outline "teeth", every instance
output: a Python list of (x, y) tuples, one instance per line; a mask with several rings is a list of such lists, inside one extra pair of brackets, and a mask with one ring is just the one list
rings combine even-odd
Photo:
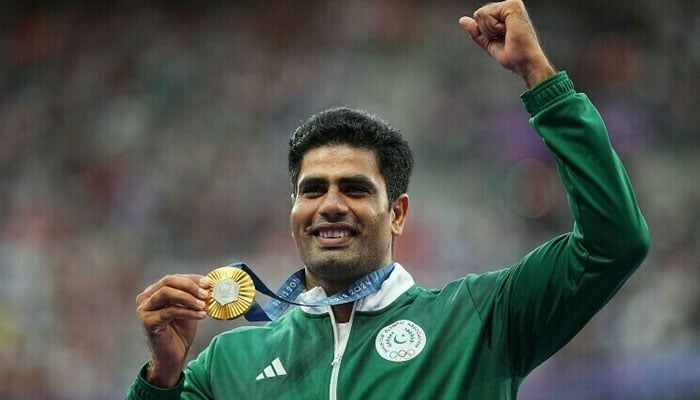
[(323, 230), (319, 232), (319, 236), (322, 238), (341, 238), (349, 235), (349, 232), (345, 230)]

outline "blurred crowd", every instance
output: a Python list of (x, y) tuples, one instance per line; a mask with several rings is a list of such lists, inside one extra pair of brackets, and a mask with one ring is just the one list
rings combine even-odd
[[(416, 168), (409, 192), (413, 201), (406, 234), (397, 241), (397, 257), (423, 286), (438, 287), (459, 276), (508, 266), (542, 241), (570, 229), (571, 219), (556, 171), (538, 136), (531, 131), (518, 96), (523, 84), (477, 49), (456, 22), (480, 5), (474, 2), (401, 0), (325, 1), (296, 2), (49, 2), (41, 7), (12, 2), (0, 7), (0, 376), (0, 399), (120, 399), (149, 354), (135, 314), (134, 296), (165, 273), (202, 273), (237, 260), (246, 261), (273, 287), (301, 265), (288, 228), (290, 186), (286, 170), (287, 140), (298, 124), (309, 115), (338, 104), (365, 109), (391, 122), (403, 132), (415, 150)], [(616, 2), (526, 1), (548, 55), (598, 106), (631, 177), (652, 234), (651, 254), (614, 300), (566, 347), (525, 381), (522, 399), (697, 399), (700, 395), (700, 238), (693, 229), (700, 224), (700, 111), (700, 3), (691, 0)], [(246, 322), (203, 321), (193, 353), (200, 351), (215, 334)]]

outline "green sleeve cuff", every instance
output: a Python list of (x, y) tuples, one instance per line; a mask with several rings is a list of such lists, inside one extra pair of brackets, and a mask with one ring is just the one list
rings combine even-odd
[(182, 376), (176, 387), (170, 388), (160, 388), (148, 383), (145, 377), (148, 364), (144, 365), (139, 373), (137, 378), (129, 390), (126, 397), (127, 400), (180, 400), (183, 389), (183, 384), (184, 380)]
[(527, 90), (520, 96), (529, 114), (533, 116), (540, 112), (552, 104), (563, 98), (575, 93), (573, 82), (570, 80), (566, 71), (560, 71), (532, 88)]

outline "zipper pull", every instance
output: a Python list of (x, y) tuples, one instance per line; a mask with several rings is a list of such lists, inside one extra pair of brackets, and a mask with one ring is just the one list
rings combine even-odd
[(337, 367), (340, 363), (341, 359), (341, 355), (336, 353), (331, 364), (332, 367)]

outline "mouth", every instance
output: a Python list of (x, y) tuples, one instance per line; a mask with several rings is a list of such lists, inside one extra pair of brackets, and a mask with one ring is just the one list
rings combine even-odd
[(352, 236), (352, 232), (347, 229), (320, 229), (315, 232), (315, 235), (321, 238), (328, 239), (336, 239), (343, 238), (348, 236)]
[(351, 240), (357, 233), (355, 230), (348, 226), (344, 225), (326, 225), (313, 228), (311, 231), (312, 236), (316, 237), (321, 246), (330, 248), (335, 247), (342, 247), (349, 244)]

